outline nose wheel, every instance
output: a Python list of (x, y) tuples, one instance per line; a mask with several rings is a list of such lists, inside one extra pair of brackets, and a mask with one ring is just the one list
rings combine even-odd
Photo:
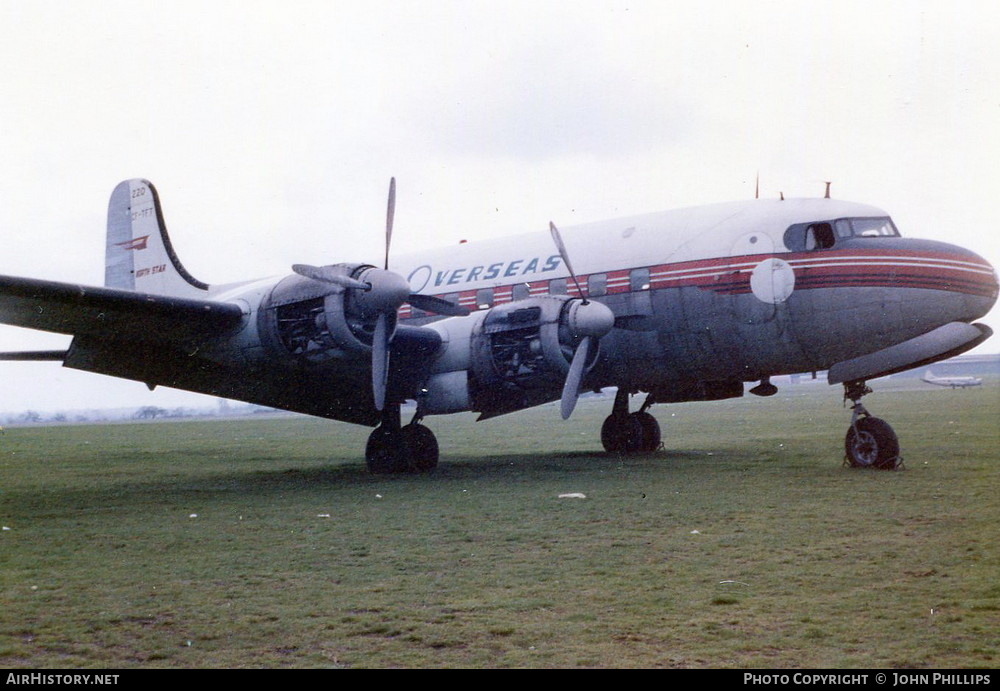
[(872, 416), (861, 403), (861, 398), (872, 390), (862, 382), (845, 382), (845, 400), (852, 400), (852, 422), (845, 438), (845, 464), (855, 468), (868, 468), (892, 470), (901, 466), (900, 448), (898, 438), (892, 428), (885, 420)]

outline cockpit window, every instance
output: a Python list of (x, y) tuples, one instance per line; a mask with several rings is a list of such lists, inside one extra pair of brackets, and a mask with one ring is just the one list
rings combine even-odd
[(831, 222), (813, 222), (793, 225), (787, 229), (784, 235), (784, 242), (790, 251), (812, 251), (832, 248), (836, 241), (833, 225)]
[(871, 218), (847, 218), (830, 221), (797, 224), (788, 228), (784, 235), (784, 242), (789, 251), (812, 251), (828, 249), (834, 246), (838, 240), (843, 240), (855, 237), (899, 237), (899, 232), (889, 217), (873, 217)]
[(880, 218), (857, 218), (849, 219), (854, 237), (898, 237), (899, 233), (889, 216)]
[(823, 222), (810, 224), (806, 229), (805, 236), (805, 250), (826, 249), (832, 247), (835, 241), (833, 229), (830, 223)]

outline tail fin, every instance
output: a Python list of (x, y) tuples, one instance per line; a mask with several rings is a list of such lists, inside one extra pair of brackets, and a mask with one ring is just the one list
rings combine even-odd
[(140, 179), (132, 179), (120, 183), (113, 191), (109, 202), (107, 228), (105, 286), (162, 295), (204, 297), (209, 287), (189, 274), (178, 259), (169, 240), (156, 190), (150, 182)]

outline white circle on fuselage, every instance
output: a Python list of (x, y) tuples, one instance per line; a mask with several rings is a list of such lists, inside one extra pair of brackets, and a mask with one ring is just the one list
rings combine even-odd
[(795, 276), (793, 268), (786, 261), (776, 258), (770, 258), (762, 261), (752, 270), (750, 285), (753, 295), (763, 302), (774, 304), (780, 304), (787, 300), (794, 290)]

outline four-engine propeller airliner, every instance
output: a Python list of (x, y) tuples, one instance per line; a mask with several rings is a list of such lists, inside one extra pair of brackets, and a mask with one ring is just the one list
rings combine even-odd
[(966, 376), (936, 376), (928, 369), (921, 379), (923, 382), (939, 386), (954, 388), (965, 388), (978, 386), (982, 386), (982, 379), (978, 377)]
[[(290, 275), (229, 285), (207, 285), (185, 271), (168, 237), (157, 193), (148, 180), (132, 179), (117, 185), (110, 198), (103, 288), (0, 275), (0, 322), (73, 336), (68, 350), (1, 354), (4, 359), (58, 360), (68, 367), (375, 427), (365, 448), (368, 468), (376, 474), (430, 469), (438, 465), (438, 441), (422, 421), (428, 416), (475, 410), (482, 420), (560, 399), (563, 418), (570, 416), (580, 391), (617, 388), (613, 406), (601, 429), (602, 446), (611, 453), (649, 452), (660, 446), (660, 428), (648, 409), (655, 404), (742, 397), (745, 382), (756, 382), (749, 392), (764, 397), (776, 392), (771, 376), (826, 370), (830, 384), (842, 384), (854, 411), (845, 442), (847, 460), (855, 467), (896, 468), (900, 446), (892, 428), (861, 405), (869, 380), (950, 357), (975, 347), (991, 335), (989, 327), (975, 322), (992, 308), (998, 296), (998, 276), (988, 262), (967, 249), (939, 242), (902, 238), (890, 216), (880, 208), (828, 198), (739, 201), (600, 222), (457, 246), (389, 259), (396, 183), (390, 185), (383, 265), (352, 262), (318, 266), (297, 264)], [(401, 404), (416, 401), (414, 420), (402, 425)], [(638, 410), (630, 411), (630, 395), (645, 393)]]

